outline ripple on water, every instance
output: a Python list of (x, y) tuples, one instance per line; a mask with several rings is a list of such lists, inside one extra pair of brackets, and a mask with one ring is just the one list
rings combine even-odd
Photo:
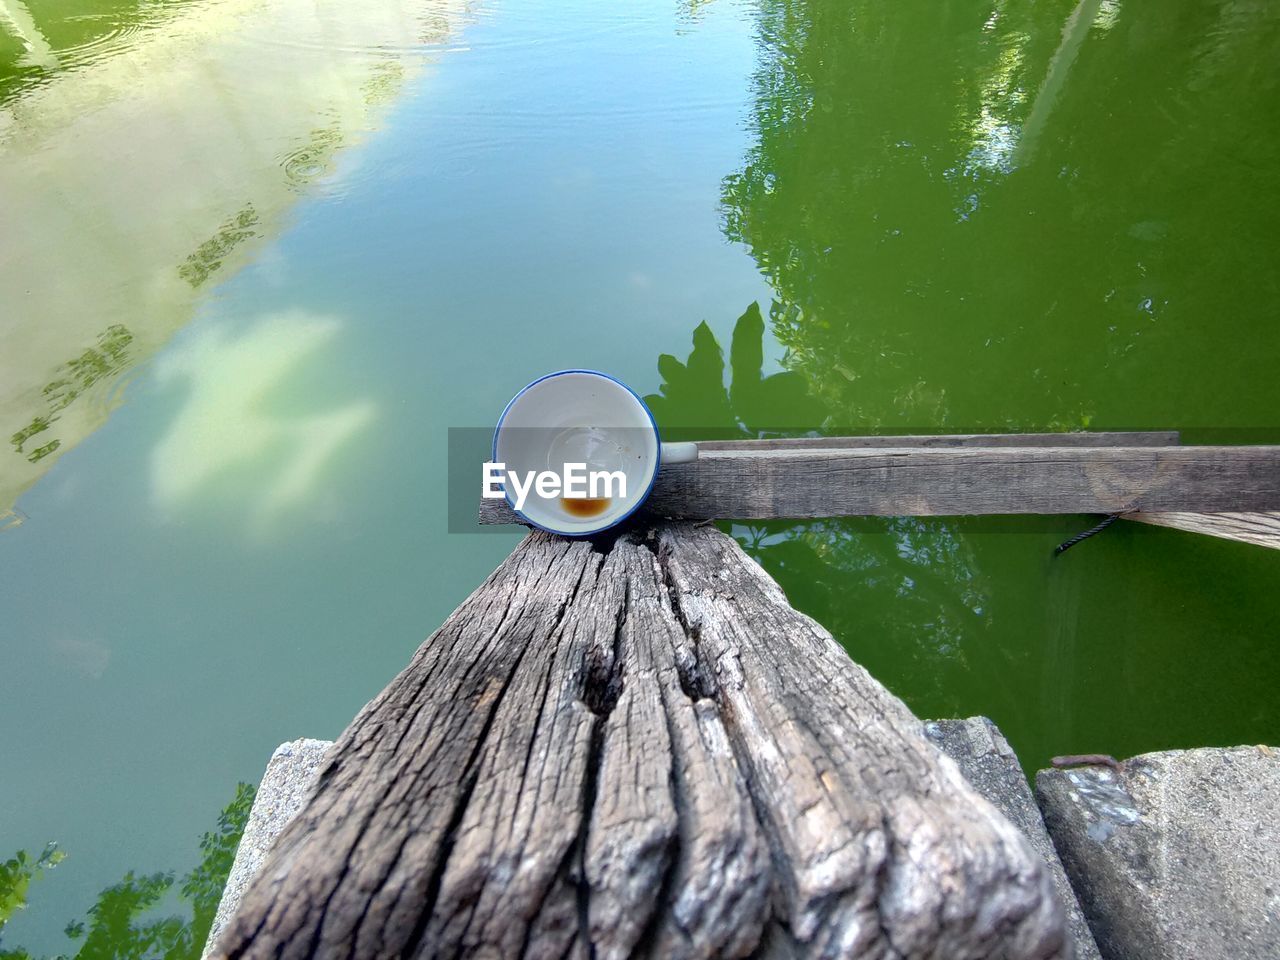
[(428, 58), (444, 54), (469, 51), (472, 47), (460, 39), (460, 35), (469, 27), (492, 15), (489, 10), (472, 7), (460, 11), (455, 0), (419, 0), (411, 14), (416, 26), (416, 35), (406, 42), (359, 42), (337, 35), (327, 36), (287, 34), (251, 28), (239, 34), (239, 38), (244, 44), (305, 54), (324, 53), (372, 59)]
[(301, 147), (280, 157), (279, 161), (288, 179), (297, 185), (305, 185), (324, 173), (327, 168), (328, 156), (311, 147)]
[(87, 65), (114, 55), (127, 49), (151, 27), (161, 21), (163, 17), (156, 15), (142, 15), (137, 18), (122, 22), (109, 15), (84, 15), (67, 19), (71, 21), (88, 22), (104, 21), (108, 23), (106, 30), (81, 43), (58, 49), (56, 53), (60, 66), (65, 69)]
[[(429, 57), (439, 54), (538, 47), (555, 56), (570, 46), (592, 47), (603, 37), (641, 28), (645, 18), (662, 19), (655, 13), (639, 12), (629, 19), (620, 20), (609, 11), (607, 5), (599, 9), (585, 4), (550, 23), (543, 12), (493, 4), (468, 4), (461, 11), (456, 0), (420, 0), (413, 4), (406, 3), (419, 25), (418, 36), (410, 42), (365, 44), (335, 37), (286, 35), (261, 31), (248, 31), (242, 34), (243, 42), (279, 49), (373, 57)], [(502, 35), (474, 34), (469, 29), (500, 15), (504, 23)]]

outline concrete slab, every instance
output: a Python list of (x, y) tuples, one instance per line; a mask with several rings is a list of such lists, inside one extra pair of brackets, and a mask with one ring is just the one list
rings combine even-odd
[(305, 802), (332, 741), (300, 739), (282, 744), (273, 753), (259, 787), (203, 953), (207, 958), (219, 934), (236, 910), (242, 894), (259, 869), (272, 843)]
[(1258, 960), (1280, 958), (1280, 753), (1266, 746), (1150, 753), (1125, 761), (1118, 771), (1101, 765), (1039, 772), (1035, 788), (1047, 825), (1104, 957), (1131, 960)]

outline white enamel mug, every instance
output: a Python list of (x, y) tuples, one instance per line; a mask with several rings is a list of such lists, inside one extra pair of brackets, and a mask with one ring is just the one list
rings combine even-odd
[[(507, 405), (498, 422), (493, 439), (493, 464), (502, 464), (506, 474), (503, 488), (507, 501), (523, 520), (541, 529), (566, 536), (585, 536), (613, 527), (634, 513), (648, 497), (662, 462), (675, 463), (696, 461), (699, 449), (695, 443), (662, 443), (655, 419), (640, 397), (622, 382), (606, 374), (589, 370), (566, 370), (544, 376), (522, 389)], [(602, 479), (594, 491), (586, 484), (588, 496), (542, 495), (529, 483), (521, 505), (511, 476), (527, 477), (546, 470), (563, 476), (566, 463), (584, 464), (587, 474), (596, 473)]]

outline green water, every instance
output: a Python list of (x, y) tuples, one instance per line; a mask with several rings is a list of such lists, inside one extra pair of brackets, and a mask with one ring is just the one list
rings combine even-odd
[[(601, 367), (650, 395), (664, 426), (744, 434), (772, 428), (903, 431), (1176, 428), (1190, 441), (1280, 438), (1278, 225), (1280, 221), (1280, 12), (1266, 2), (1038, 2), (478, 3), (419, 0), (191, 0), (178, 4), (0, 0), (0, 426), (13, 440), (0, 458), (0, 859), (57, 840), (67, 858), (29, 884), (29, 907), (4, 927), (4, 948), (74, 952), (63, 932), (129, 871), (201, 871), (200, 839), (283, 739), (334, 736), (513, 545), (516, 533), (448, 534), (448, 429), (491, 425), (509, 395), (538, 374), (569, 366)], [(1280, 621), (1280, 553), (1176, 532), (1120, 524), (1055, 560), (1050, 550), (1093, 517), (784, 523), (732, 528), (789, 593), (921, 716), (991, 715), (1032, 770), (1054, 755), (1280, 740), (1275, 624)]]

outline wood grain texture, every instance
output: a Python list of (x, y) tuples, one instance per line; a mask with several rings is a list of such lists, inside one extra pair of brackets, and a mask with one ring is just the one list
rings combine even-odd
[(719, 440), (698, 442), (700, 451), (743, 452), (790, 449), (815, 449), (937, 447), (975, 447), (1030, 446), (1034, 447), (1159, 446), (1177, 446), (1180, 442), (1179, 431), (1125, 431), (1111, 432), (904, 435), (873, 435), (826, 437), (774, 438), (754, 440)]
[(1137, 512), (1123, 516), (1128, 520), (1239, 541), (1280, 550), (1280, 512), (1232, 513), (1184, 513), (1180, 512), (1150, 513)]
[(304, 811), (283, 832), (214, 952), (221, 957), (623, 958), (634, 957), (1050, 958), (1063, 956), (1063, 918), (1043, 866), (1013, 826), (970, 789), (954, 766), (923, 738), (919, 720), (843, 652), (824, 629), (791, 608), (775, 583), (728, 538), (711, 529), (676, 524), (595, 544), (532, 534), (418, 651), (407, 668), (360, 713), (335, 746)]
[[(694, 463), (663, 466), (644, 509), (653, 517), (680, 519), (754, 519), (859, 516), (1119, 513), (1140, 510), (1151, 512), (1247, 512), (1280, 510), (1280, 446), (1196, 446), (1192, 447), (1059, 447), (855, 448), (839, 450), (769, 450), (753, 456), (734, 451), (709, 451)], [(504, 500), (481, 499), (480, 523), (519, 522)]]

